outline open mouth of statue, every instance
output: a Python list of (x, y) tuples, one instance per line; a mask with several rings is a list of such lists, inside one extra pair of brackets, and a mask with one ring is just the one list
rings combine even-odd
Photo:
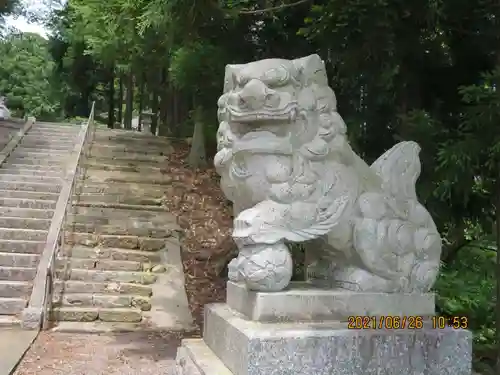
[(277, 109), (268, 108), (264, 108), (260, 110), (252, 111), (246, 111), (234, 106), (228, 106), (228, 111), (231, 117), (231, 120), (243, 123), (266, 121), (277, 122), (285, 122), (283, 121), (292, 122), (295, 120), (297, 111), (297, 104), (294, 102), (289, 102), (285, 107)]

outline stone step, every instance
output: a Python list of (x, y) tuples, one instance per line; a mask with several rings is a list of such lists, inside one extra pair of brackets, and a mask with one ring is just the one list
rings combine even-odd
[(16, 267), (0, 266), (0, 280), (19, 281), (32, 281), (36, 274), (36, 268), (22, 267)]
[(19, 163), (19, 164), (15, 163), (11, 163), (7, 160), (3, 165), (2, 163), (2, 168), (10, 168), (22, 170), (22, 169), (26, 169), (40, 171), (44, 172), (45, 171), (59, 172), (62, 173), (62, 167), (60, 166), (46, 165), (28, 165)]
[(27, 305), (27, 300), (26, 300), (22, 298), (18, 298), (0, 297), (0, 315), (14, 315), (20, 313)]
[(0, 228), (11, 228), (15, 229), (16, 228), (27, 229), (44, 230), (48, 230), (52, 220), (36, 218), (16, 217), (12, 217), (4, 216), (0, 218)]
[(103, 171), (111, 171), (130, 172), (134, 172), (144, 174), (142, 175), (153, 173), (151, 174), (156, 174), (161, 173), (161, 169), (159, 166), (155, 167), (151, 166), (150, 167), (146, 166), (136, 166), (120, 165), (116, 165), (112, 163), (108, 164), (94, 164), (92, 162), (88, 163), (85, 163), (91, 174), (91, 169), (97, 169)]
[(60, 150), (70, 152), (74, 147), (74, 142), (54, 142), (38, 141), (28, 140), (30, 141), (23, 140), (18, 147), (25, 149), (29, 149), (31, 150), (35, 149), (39, 149)]
[(10, 252), (14, 253), (37, 254), (41, 254), (45, 245), (45, 241), (38, 241), (16, 240), (10, 240), (0, 239), (0, 251), (5, 253)]
[(31, 149), (19, 148), (18, 150), (17, 147), (11, 155), (13, 157), (26, 157), (38, 159), (42, 159), (46, 158), (53, 159), (62, 159), (68, 157), (71, 151), (53, 151), (47, 152), (39, 151), (35, 151)]
[(66, 232), (65, 235), (65, 240), (67, 244), (82, 245), (92, 247), (98, 246), (103, 247), (129, 249), (136, 249), (146, 251), (154, 251), (164, 248), (166, 241), (163, 239), (133, 236), (111, 235), (97, 235), (90, 233)]
[(91, 150), (90, 157), (100, 163), (110, 164), (111, 163), (125, 163), (133, 165), (140, 165), (146, 163), (150, 163), (154, 165), (156, 163), (165, 163), (168, 159), (168, 153), (163, 156), (144, 155), (146, 154), (137, 153), (119, 154), (112, 156), (105, 156), (93, 154)]
[(36, 200), (45, 200), (57, 202), (59, 195), (58, 193), (47, 192), (31, 191), (20, 191), (8, 190), (0, 189), (0, 197), (7, 198), (27, 199)]
[(38, 192), (42, 192), (59, 193), (61, 189), (61, 184), (53, 184), (41, 182), (27, 182), (5, 181), (0, 181), (0, 189), (3, 190), (29, 191)]
[(35, 128), (30, 131), (27, 135), (40, 135), (53, 137), (57, 139), (60, 137), (75, 137), (78, 135), (79, 131), (72, 131), (55, 129), (47, 128), (42, 129), (38, 128)]
[(91, 170), (87, 170), (87, 175), (84, 180), (84, 184), (101, 183), (109, 184), (114, 183), (132, 183), (154, 185), (171, 185), (173, 180), (171, 176), (159, 173), (153, 174), (152, 173), (144, 174), (133, 172)]
[(48, 210), (48, 212), (54, 210), (56, 206), (56, 201), (50, 200), (31, 199), (9, 198), (0, 198), (0, 206), (12, 208), (33, 209)]
[(64, 159), (52, 159), (46, 158), (42, 159), (24, 158), (20, 156), (18, 157), (9, 157), (8, 163), (28, 165), (32, 166), (36, 165), (41, 166), (46, 166), (63, 165), (64, 161)]
[(70, 152), (74, 148), (67, 145), (39, 145), (31, 143), (24, 144), (22, 143), (18, 147), (28, 152), (44, 152), (48, 153), (53, 152)]
[(108, 322), (138, 322), (142, 320), (141, 310), (133, 308), (109, 308), (87, 307), (58, 307), (53, 309), (51, 314), (50, 319), (54, 321), (67, 321), (90, 322), (97, 320)]
[(0, 175), (11, 175), (34, 176), (49, 177), (56, 178), (61, 178), (63, 175), (62, 171), (47, 171), (32, 169), (21, 169), (9, 167), (10, 168), (0, 168)]
[[(99, 259), (89, 259), (75, 258), (61, 257), (57, 259), (58, 268), (68, 267), (71, 269), (101, 270), (120, 271), (142, 271), (142, 264), (138, 262), (123, 260)], [(0, 259), (1, 262), (1, 256)]]
[(133, 195), (130, 194), (112, 193), (107, 194), (103, 193), (82, 193), (72, 199), (73, 204), (79, 204), (79, 203), (87, 205), (99, 206), (100, 204), (105, 205), (114, 204), (118, 205), (120, 204), (144, 206), (161, 206), (163, 199), (161, 198), (149, 198), (139, 194)]
[[(25, 208), (0, 206), (0, 220), (2, 219), (1, 216), (10, 217), (22, 218), (35, 219), (51, 219), (53, 215), (54, 211), (45, 209), (37, 209)], [(43, 228), (37, 228), (29, 227), (32, 229), (45, 229)], [(50, 225), (50, 220), (48, 220), (48, 221)]]
[(94, 270), (78, 269), (73, 269), (67, 270), (57, 269), (56, 274), (59, 279), (65, 279), (81, 281), (98, 282), (137, 283), (137, 284), (150, 285), (157, 281), (157, 275), (145, 272), (119, 271)]
[(140, 309), (142, 311), (151, 311), (151, 302), (149, 297), (134, 295), (121, 294), (119, 295), (104, 294), (82, 293), (78, 294), (74, 293), (65, 293), (62, 295), (54, 295), (53, 302), (54, 306), (68, 306), (77, 307), (92, 306), (106, 308), (118, 308), (131, 307)]
[(119, 282), (95, 282), (72, 280), (68, 280), (64, 281), (60, 280), (56, 280), (54, 284), (54, 292), (59, 294), (68, 293), (77, 294), (84, 293), (107, 294), (113, 294), (117, 295), (121, 294), (138, 295), (148, 297), (152, 296), (152, 287), (148, 285)]
[(44, 230), (22, 229), (0, 228), (0, 239), (7, 240), (20, 240), (41, 241), (45, 241), (48, 231)]
[(31, 140), (35, 141), (51, 143), (51, 142), (58, 143), (73, 143), (75, 140), (77, 138), (71, 135), (57, 136), (56, 134), (50, 133), (45, 133), (39, 132), (41, 133), (30, 133), (26, 134), (23, 138), (23, 140), (27, 141), (31, 141)]
[(39, 259), (39, 255), (37, 254), (16, 253), (12, 252), (8, 252), (4, 253), (0, 253), (0, 266), (21, 267), (25, 267), (30, 268), (37, 267)]
[(16, 326), (20, 325), (21, 322), (20, 319), (15, 316), (9, 315), (0, 315), (0, 327), (9, 327)]
[(61, 178), (46, 176), (29, 176), (21, 174), (0, 174), (0, 182), (10, 182), (8, 181), (18, 182), (39, 183), (41, 182), (49, 184), (61, 184), (62, 180)]
[(75, 258), (90, 259), (100, 259), (125, 260), (143, 263), (157, 263), (161, 261), (160, 252), (133, 250), (128, 249), (92, 247), (80, 246), (77, 245), (72, 247), (68, 246), (64, 249), (62, 255), (71, 256), (74, 260)]
[(0, 297), (6, 297), (13, 298), (26, 297), (30, 295), (32, 288), (32, 282), (22, 281), (0, 280)]
[(119, 224), (113, 225), (101, 225), (98, 223), (68, 223), (67, 229), (81, 233), (90, 233), (108, 235), (116, 235), (146, 237), (161, 239), (170, 237), (172, 233), (172, 229), (168, 228), (151, 228), (139, 226), (135, 228), (134, 223), (127, 222), (125, 218), (120, 226)]
[(170, 153), (168, 149), (166, 150), (164, 145), (156, 146), (151, 145), (147, 144), (144, 148), (140, 149), (125, 145), (111, 145), (93, 144), (91, 151), (91, 156), (101, 156), (108, 157), (118, 155), (123, 155), (131, 153), (138, 153), (144, 155), (163, 156), (166, 154)]
[(45, 153), (38, 155), (39, 156), (29, 155), (23, 151), (15, 151), (9, 156), (9, 160), (24, 159), (29, 159), (33, 160), (37, 162), (49, 161), (53, 163), (60, 163), (64, 164), (65, 160), (66, 160), (70, 153), (68, 152), (64, 155), (53, 155)]
[(68, 333), (99, 334), (111, 334), (143, 331), (146, 329), (144, 323), (110, 322), (112, 323), (99, 321), (87, 322), (83, 325), (81, 322), (59, 321), (56, 326), (50, 330), (54, 332)]

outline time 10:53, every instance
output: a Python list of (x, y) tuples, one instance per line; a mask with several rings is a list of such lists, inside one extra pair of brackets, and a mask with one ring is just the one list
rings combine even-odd
[(468, 329), (468, 318), (465, 316), (454, 316), (450, 317), (438, 316), (433, 316), (431, 320), (433, 329), (443, 329), (447, 327), (450, 327), (454, 329)]

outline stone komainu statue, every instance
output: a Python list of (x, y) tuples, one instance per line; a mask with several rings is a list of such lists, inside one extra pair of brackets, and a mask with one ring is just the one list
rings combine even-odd
[(415, 184), (420, 173), (419, 146), (413, 142), (400, 142), (369, 166), (353, 151), (347, 141), (345, 124), (337, 111), (335, 94), (328, 84), (324, 63), (317, 54), (294, 60), (270, 59), (239, 65), (227, 65), (225, 74), (224, 91), (218, 102), (218, 152), (215, 158), (215, 165), (221, 177), (221, 186), (226, 196), (233, 202), (235, 215), (233, 236), (240, 253), (229, 265), (229, 280), (245, 282), (250, 289), (260, 291), (278, 291), (288, 286), (292, 273), (292, 259), (285, 242), (304, 242), (311, 262), (307, 267), (308, 281), (334, 288), (375, 292), (427, 292), (432, 286), (440, 268), (441, 238), (429, 213), (417, 200)]

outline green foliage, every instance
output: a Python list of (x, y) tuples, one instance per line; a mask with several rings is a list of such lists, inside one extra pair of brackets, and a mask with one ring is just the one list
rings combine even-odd
[(8, 107), (16, 114), (22, 116), (29, 115), (44, 119), (50, 119), (54, 117), (58, 107), (58, 103), (54, 96), (50, 81), (54, 64), (50, 57), (46, 40), (35, 34), (29, 34), (15, 33), (8, 36), (0, 41), (0, 91), (7, 99)]
[(496, 276), (495, 271), (496, 251), (494, 246), (479, 242), (473, 243), (462, 249), (456, 259), (450, 264), (444, 265), (435, 287), (437, 294), (437, 306), (439, 314), (447, 316), (468, 316), (469, 327), (474, 334), (475, 367), (484, 374), (494, 365), (495, 333), (494, 329), (495, 319), (495, 284)]

